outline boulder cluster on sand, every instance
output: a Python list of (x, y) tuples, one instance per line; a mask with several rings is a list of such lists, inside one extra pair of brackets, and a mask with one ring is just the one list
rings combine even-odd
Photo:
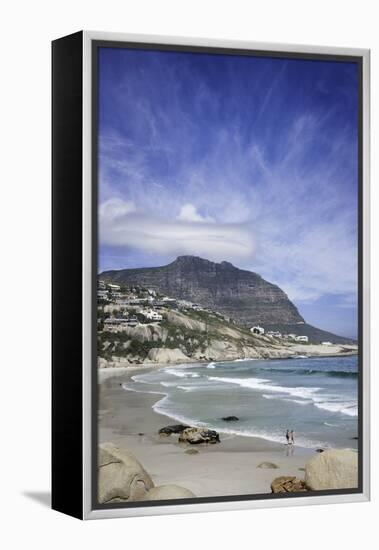
[(188, 443), (192, 445), (204, 443), (211, 443), (209, 444), (219, 443), (220, 441), (219, 433), (217, 431), (199, 427), (192, 427), (180, 424), (176, 425), (171, 425), (164, 427), (159, 430), (160, 435), (168, 436), (172, 434), (179, 434), (179, 438), (178, 441), (182, 443)]
[(211, 443), (212, 444), (220, 442), (220, 437), (217, 431), (204, 428), (200, 428), (193, 427), (184, 429), (179, 436), (179, 442), (187, 442), (191, 444)]
[(196, 496), (189, 490), (177, 485), (166, 485), (155, 487), (153, 482), (150, 476), (139, 462), (131, 453), (124, 449), (120, 449), (109, 442), (99, 446), (98, 461), (98, 503), (108, 503), (136, 501), (162, 500), (189, 498)]
[(272, 493), (276, 493), (301, 492), (307, 491), (306, 485), (304, 481), (294, 476), (280, 476), (271, 482), (271, 487)]
[(356, 488), (358, 485), (358, 452), (351, 450), (338, 450), (334, 449), (322, 451), (316, 449), (317, 455), (308, 460), (305, 467), (305, 480), (298, 479), (294, 476), (282, 476), (274, 479), (271, 485), (272, 493), (296, 492), (326, 490)]

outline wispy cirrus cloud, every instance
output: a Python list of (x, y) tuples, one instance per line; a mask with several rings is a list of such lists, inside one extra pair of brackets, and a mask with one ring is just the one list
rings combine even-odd
[(217, 260), (229, 260), (241, 267), (256, 271), (269, 280), (282, 286), (297, 305), (307, 307), (333, 296), (333, 307), (355, 304), (357, 289), (357, 192), (356, 72), (353, 65), (273, 59), (134, 51), (112, 51), (108, 49), (101, 56), (99, 167), (101, 264), (104, 268), (162, 264), (181, 254), (194, 254)]

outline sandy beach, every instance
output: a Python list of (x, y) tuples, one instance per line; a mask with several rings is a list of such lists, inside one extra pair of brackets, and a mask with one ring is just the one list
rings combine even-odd
[[(151, 371), (152, 367), (99, 368), (99, 443), (110, 442), (133, 453), (149, 473), (156, 485), (177, 484), (191, 490), (196, 496), (203, 497), (227, 495), (262, 494), (271, 492), (270, 485), (273, 479), (282, 475), (291, 475), (303, 478), (305, 464), (308, 458), (314, 455), (314, 450), (295, 446), (291, 454), (288, 446), (284, 444), (274, 443), (261, 438), (245, 437), (220, 433), (221, 444), (192, 446), (188, 444), (178, 443), (178, 435), (160, 436), (158, 430), (167, 425), (178, 422), (155, 412), (151, 407), (161, 396), (147, 393), (135, 392), (125, 390), (122, 385), (128, 382), (133, 374)], [(264, 462), (275, 463), (279, 468), (269, 469), (257, 467)], [(191, 454), (185, 451), (196, 449), (199, 453)]]

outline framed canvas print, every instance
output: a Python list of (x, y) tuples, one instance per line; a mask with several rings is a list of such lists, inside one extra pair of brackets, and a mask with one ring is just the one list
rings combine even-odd
[(369, 496), (369, 270), (368, 262), (369, 168), (369, 52), (365, 50), (81, 32), (53, 41), (53, 508), (82, 519), (367, 500)]

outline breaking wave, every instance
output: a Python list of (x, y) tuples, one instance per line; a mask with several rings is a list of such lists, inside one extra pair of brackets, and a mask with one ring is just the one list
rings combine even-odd
[[(321, 395), (322, 388), (316, 387), (289, 387), (270, 384), (268, 379), (252, 378), (245, 379), (221, 377), (214, 377), (208, 376), (207, 378), (210, 380), (239, 385), (241, 387), (268, 392), (272, 394), (262, 394), (262, 398), (273, 399), (277, 398), (293, 402), (301, 405), (312, 404), (318, 408), (326, 410), (330, 412), (338, 412), (350, 416), (358, 416), (358, 411), (356, 401), (343, 401), (339, 400), (338, 395)], [(288, 396), (300, 398), (301, 399), (288, 399)]]

